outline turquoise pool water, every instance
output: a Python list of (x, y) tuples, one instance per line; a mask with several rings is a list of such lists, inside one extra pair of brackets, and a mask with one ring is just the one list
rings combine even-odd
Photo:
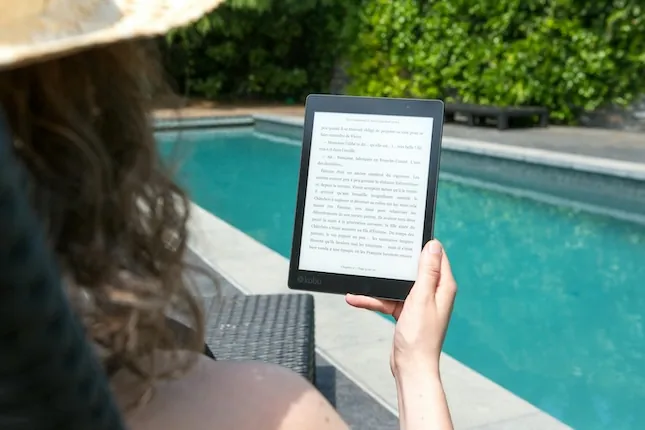
[[(535, 405), (577, 429), (645, 429), (645, 336), (645, 231), (641, 226), (449, 182), (440, 183), (436, 232), (448, 250), (460, 290), (445, 347), (447, 353)], [(180, 178), (198, 204), (285, 256), (289, 257), (300, 150), (298, 146), (275, 142), (253, 134), (249, 131), (183, 133), (180, 138), (183, 160)], [(167, 155), (177, 136), (160, 135), (162, 149)]]

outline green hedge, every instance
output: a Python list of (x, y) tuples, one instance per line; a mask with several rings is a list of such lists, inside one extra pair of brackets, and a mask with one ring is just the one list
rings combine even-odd
[(165, 63), (181, 92), (192, 96), (213, 99), (300, 101), (310, 92), (326, 91), (332, 76), (334, 64), (341, 46), (337, 41), (346, 11), (342, 1), (326, 0), (231, 0), (192, 26), (171, 33), (167, 38), (164, 51)]
[(553, 118), (569, 122), (574, 121), (583, 110), (590, 111), (609, 104), (625, 105), (645, 92), (645, 8), (641, 1), (619, 0), (452, 0), (422, 1), (418, 0), (364, 0), (353, 25), (356, 39), (349, 49), (349, 72), (352, 82), (348, 89), (353, 95), (435, 97), (474, 103), (505, 105), (542, 105), (551, 108)]
[(191, 95), (213, 99), (301, 101), (309, 92), (327, 92), (335, 64), (342, 58), (350, 78), (349, 94), (378, 96), (439, 98), (485, 104), (510, 105), (542, 105), (550, 108), (554, 119), (572, 123), (584, 111), (591, 111), (607, 105), (626, 105), (645, 91), (645, 6), (634, 0), (423, 0), (231, 0), (193, 26), (171, 33), (166, 44), (166, 63), (182, 91)]

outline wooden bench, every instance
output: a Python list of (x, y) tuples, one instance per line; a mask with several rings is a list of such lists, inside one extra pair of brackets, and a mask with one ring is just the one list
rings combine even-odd
[(465, 116), (469, 125), (474, 126), (482, 124), (486, 118), (494, 118), (497, 122), (497, 129), (502, 130), (509, 129), (509, 118), (525, 118), (530, 119), (533, 117), (539, 117), (539, 126), (544, 127), (548, 126), (549, 118), (549, 112), (547, 108), (530, 106), (512, 107), (503, 107), (487, 105), (466, 104), (452, 103), (446, 103), (445, 108), (445, 122), (451, 122), (455, 121), (455, 115), (458, 114)]

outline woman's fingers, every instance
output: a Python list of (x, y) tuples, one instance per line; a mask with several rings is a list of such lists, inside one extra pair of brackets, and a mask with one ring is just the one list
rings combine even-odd
[[(426, 244), (421, 254), (417, 279), (405, 302), (412, 302), (414, 307), (424, 307), (431, 303), (435, 303), (435, 299), (441, 300), (442, 306), (449, 314), (456, 290), (456, 285), (450, 271), (450, 267), (440, 242), (435, 239)], [(346, 294), (346, 302), (353, 307), (374, 311), (393, 316), (397, 321), (403, 308), (403, 302), (385, 300), (361, 295)]]
[(444, 252), (441, 243), (434, 239), (426, 244), (422, 251), (419, 262), (417, 279), (409, 295), (408, 300), (412, 300), (417, 303), (427, 303), (434, 300), (436, 289), (440, 279), (442, 266), (442, 259)]
[(359, 295), (347, 294), (345, 297), (348, 304), (354, 307), (378, 312), (392, 316), (397, 320), (400, 313), (403, 302), (399, 302), (384, 300), (366, 296)]
[(447, 317), (451, 314), (457, 290), (457, 284), (452, 273), (448, 256), (444, 253), (441, 264), (441, 277), (436, 291), (435, 298), (436, 305), (438, 310), (443, 316)]
[(359, 308), (364, 309), (390, 314), (394, 309), (395, 303), (371, 297), (360, 295), (346, 294), (346, 302), (352, 306)]

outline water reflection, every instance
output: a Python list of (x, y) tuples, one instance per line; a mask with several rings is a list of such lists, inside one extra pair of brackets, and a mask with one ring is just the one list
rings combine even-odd
[(446, 182), (441, 184), (436, 231), (448, 249), (461, 290), (446, 345), (447, 352), (534, 404), (577, 428), (593, 429), (598, 428), (626, 429), (645, 427), (645, 412), (640, 406), (645, 390), (645, 369), (642, 364), (645, 345), (642, 325), (645, 308), (645, 231), (640, 226)]

